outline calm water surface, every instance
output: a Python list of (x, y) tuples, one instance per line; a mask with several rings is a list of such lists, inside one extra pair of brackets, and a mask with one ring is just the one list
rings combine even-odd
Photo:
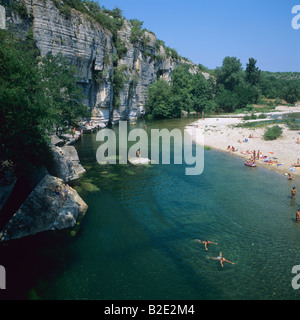
[[(300, 182), (288, 182), (285, 177), (262, 168), (248, 168), (243, 165), (243, 160), (225, 153), (214, 151), (205, 151), (205, 170), (201, 176), (185, 176), (185, 165), (162, 165), (142, 166), (122, 165), (100, 166), (95, 159), (96, 151), (99, 145), (95, 135), (86, 135), (76, 146), (82, 163), (88, 172), (74, 186), (90, 207), (74, 238), (68, 232), (41, 235), (0, 247), (0, 264), (6, 266), (8, 273), (8, 283), (7, 298), (71, 299), (217, 299), (299, 299), (300, 292), (293, 290), (291, 283), (293, 266), (300, 264), (300, 226), (294, 223), (295, 214), (300, 204), (300, 194), (294, 203), (289, 198), (290, 190), (294, 185), (300, 190)], [(191, 119), (147, 122), (148, 130), (155, 128), (183, 128)], [(220, 251), (227, 260), (234, 261), (235, 265), (225, 264), (223, 270), (219, 263), (208, 258), (218, 256)], [(210, 247), (208, 251), (194, 239), (208, 240), (219, 243)], [(144, 128), (144, 122), (138, 122), (137, 127)]]

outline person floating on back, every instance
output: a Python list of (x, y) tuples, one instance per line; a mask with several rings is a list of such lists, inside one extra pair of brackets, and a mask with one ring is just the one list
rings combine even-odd
[(209, 244), (213, 244), (218, 245), (218, 243), (216, 243), (206, 240), (207, 241), (203, 241), (200, 243), (204, 244), (206, 250), (208, 251), (208, 246)]
[(226, 262), (227, 262), (234, 265), (236, 263), (234, 263), (230, 261), (229, 261), (222, 256), (222, 252), (220, 252), (219, 256), (215, 258), (211, 257), (207, 257), (210, 259), (216, 260), (220, 261), (220, 263), (223, 269), (224, 266), (223, 263)]

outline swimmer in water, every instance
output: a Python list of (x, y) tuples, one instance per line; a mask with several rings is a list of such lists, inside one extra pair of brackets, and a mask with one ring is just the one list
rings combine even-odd
[(211, 259), (220, 261), (220, 263), (223, 269), (224, 265), (222, 264), (225, 262), (227, 262), (231, 264), (236, 264), (234, 263), (230, 261), (229, 261), (222, 256), (222, 252), (220, 252), (219, 256), (215, 258), (208, 257)]
[(205, 241), (201, 241), (202, 244), (204, 244), (206, 250), (208, 251), (208, 246), (209, 244), (213, 244), (218, 245), (218, 243), (215, 243), (207, 240)]

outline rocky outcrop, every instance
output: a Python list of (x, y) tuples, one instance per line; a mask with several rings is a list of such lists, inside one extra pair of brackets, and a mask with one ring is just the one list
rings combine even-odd
[(62, 147), (53, 147), (54, 165), (51, 171), (51, 173), (66, 182), (77, 180), (85, 171), (81, 164), (79, 159), (78, 154), (74, 146), (66, 146)]
[(60, 179), (50, 175), (46, 175), (25, 201), (9, 222), (0, 233), (0, 241), (6, 241), (20, 238), (46, 231), (56, 230), (60, 230), (74, 227), (78, 218), (86, 213), (88, 207), (80, 197), (77, 192), (70, 187), (67, 198), (63, 199), (55, 193), (56, 186), (59, 186), (62, 191), (63, 189), (62, 185), (63, 181)]
[[(143, 37), (133, 43), (131, 41), (132, 28), (130, 22), (125, 20), (123, 28), (117, 33), (127, 50), (126, 55), (117, 61), (118, 68), (123, 74), (126, 80), (123, 88), (119, 93), (120, 102), (113, 106), (114, 94), (112, 79), (114, 72), (114, 60), (116, 56), (112, 33), (85, 15), (73, 9), (69, 17), (61, 13), (52, 0), (24, 0), (32, 26), (34, 37), (42, 55), (62, 53), (70, 62), (79, 68), (79, 83), (87, 97), (85, 102), (92, 112), (94, 122), (107, 121), (116, 122), (120, 120), (142, 117), (145, 113), (145, 104), (148, 86), (161, 77), (169, 81), (173, 70), (182, 62), (189, 63), (192, 73), (197, 69), (195, 65), (180, 58), (169, 56), (164, 47), (157, 45), (156, 37), (153, 33), (145, 31)], [(14, 13), (7, 13), (7, 20), (8, 24), (26, 28), (29, 24), (23, 18), (23, 25)]]

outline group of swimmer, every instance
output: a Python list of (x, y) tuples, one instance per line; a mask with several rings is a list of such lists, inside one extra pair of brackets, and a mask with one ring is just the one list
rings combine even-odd
[[(235, 263), (232, 262), (226, 259), (222, 256), (222, 252), (221, 251), (218, 257), (208, 257), (208, 259), (216, 260), (219, 261), (223, 269), (224, 266), (223, 263), (226, 262), (234, 265)], [(208, 245), (211, 244), (218, 245), (218, 243), (212, 242), (208, 240), (202, 241), (197, 239), (196, 242), (198, 242), (202, 244), (204, 244), (206, 252), (207, 250), (208, 252)], [(300, 210), (299, 212), (299, 218), (300, 216)]]

